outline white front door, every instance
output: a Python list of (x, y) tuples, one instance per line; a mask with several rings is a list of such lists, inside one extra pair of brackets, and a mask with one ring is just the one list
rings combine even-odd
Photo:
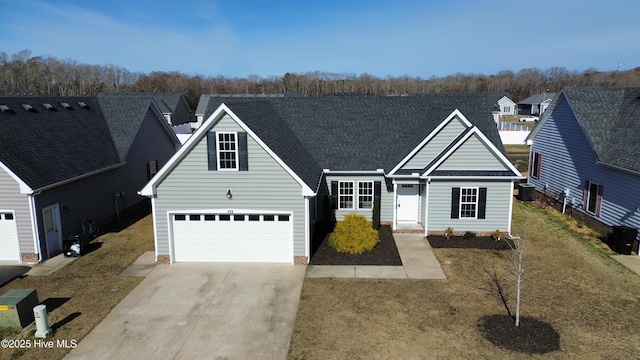
[(397, 221), (404, 222), (417, 222), (418, 196), (418, 184), (399, 184), (397, 188)]
[(47, 253), (50, 258), (58, 252), (62, 251), (62, 237), (60, 220), (59, 205), (56, 204), (43, 209), (44, 229), (47, 248)]

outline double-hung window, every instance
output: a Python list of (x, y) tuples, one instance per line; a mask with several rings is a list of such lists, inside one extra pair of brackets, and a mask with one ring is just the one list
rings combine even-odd
[(338, 186), (338, 209), (353, 209), (354, 203), (354, 181), (339, 181)]
[(373, 207), (374, 185), (373, 181), (358, 181), (358, 209), (372, 209)]
[(477, 214), (478, 194), (478, 188), (460, 188), (460, 218), (476, 218)]
[(238, 149), (237, 144), (236, 133), (219, 132), (217, 133), (218, 153), (217, 157), (218, 161), (218, 169), (223, 170), (238, 170)]
[(451, 219), (486, 219), (487, 188), (481, 187), (457, 187), (452, 189), (451, 206)]

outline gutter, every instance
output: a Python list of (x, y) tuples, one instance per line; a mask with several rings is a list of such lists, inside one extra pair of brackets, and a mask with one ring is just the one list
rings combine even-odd
[(126, 162), (121, 162), (121, 163), (104, 168), (87, 173), (83, 174), (79, 176), (68, 179), (55, 183), (44, 186), (33, 190), (29, 193), (27, 195), (33, 194), (37, 195), (39, 192), (60, 186), (79, 180), (96, 175), (97, 174), (115, 169), (120, 167), (126, 165)]

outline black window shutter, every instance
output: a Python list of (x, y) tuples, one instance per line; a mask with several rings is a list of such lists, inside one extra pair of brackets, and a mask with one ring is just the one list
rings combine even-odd
[(479, 188), (478, 207), (478, 211), (477, 218), (480, 219), (485, 219), (486, 217), (486, 204), (487, 188)]
[(210, 132), (208, 133), (207, 134), (207, 141), (208, 163), (208, 169), (211, 170), (217, 170), (217, 162), (216, 139), (216, 133), (214, 132)]
[(331, 187), (332, 205), (333, 209), (337, 209), (338, 207), (338, 181), (332, 181), (331, 183)]
[(381, 181), (375, 181), (374, 184), (374, 196), (381, 196)]
[(451, 210), (451, 218), (454, 219), (458, 219), (459, 217), (459, 208), (460, 192), (460, 188), (452, 188)]
[(248, 163), (247, 140), (247, 133), (243, 132), (238, 132), (238, 145), (239, 167), (239, 171), (248, 171)]

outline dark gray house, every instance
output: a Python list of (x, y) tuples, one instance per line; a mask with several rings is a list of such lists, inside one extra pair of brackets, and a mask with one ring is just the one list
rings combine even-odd
[(547, 92), (546, 93), (536, 94), (518, 102), (517, 105), (517, 114), (522, 115), (541, 115), (547, 110), (556, 94), (557, 93), (553, 93)]
[(492, 114), (497, 99), (493, 94), (429, 95), (397, 97), (351, 96), (304, 97), (278, 96), (249, 98), (214, 96), (206, 97), (202, 125), (158, 174), (139, 193), (152, 199), (158, 262), (266, 262), (307, 263), (310, 257), (312, 232), (316, 223), (330, 218), (340, 221), (347, 214), (356, 212), (371, 218), (378, 197), (381, 222), (391, 225), (394, 230), (413, 229), (426, 235), (441, 233), (449, 226), (458, 232), (470, 231), (487, 234), (497, 230), (510, 232), (513, 182), (522, 177), (505, 156)]
[(531, 143), (529, 181), (538, 191), (561, 201), (566, 209), (572, 209), (608, 226), (627, 226), (636, 229), (640, 228), (640, 197), (634, 193), (640, 186), (640, 106), (640, 87), (584, 87), (580, 88), (564, 88), (557, 96), (552, 107), (541, 119), (528, 138)]
[(111, 222), (136, 206), (145, 206), (147, 201), (135, 194), (175, 152), (180, 145), (156, 104), (147, 97), (105, 95), (100, 97), (0, 97), (0, 216), (0, 260), (27, 262), (39, 262), (62, 251), (62, 238), (80, 233), (82, 220), (87, 218), (99, 224)]

